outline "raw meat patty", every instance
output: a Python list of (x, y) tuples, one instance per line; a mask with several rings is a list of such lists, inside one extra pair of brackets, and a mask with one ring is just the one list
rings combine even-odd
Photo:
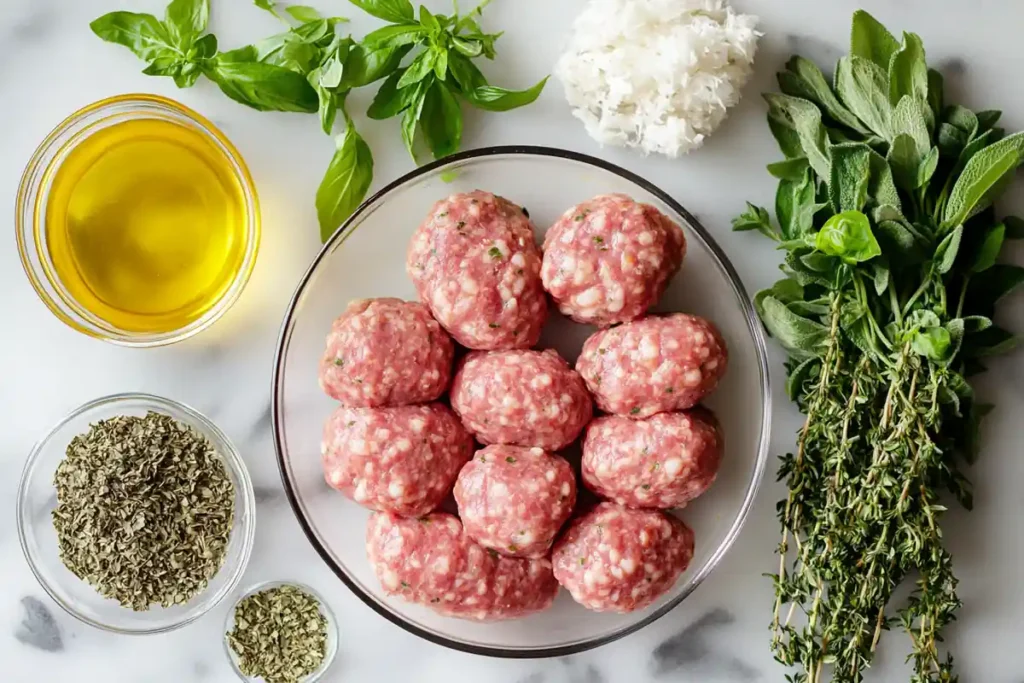
[(562, 313), (579, 322), (603, 327), (640, 318), (655, 305), (682, 264), (686, 251), (685, 237), (680, 227), (653, 206), (638, 203), (624, 194), (599, 195), (570, 209), (547, 232), (543, 248), (542, 281)]
[(599, 417), (590, 424), (583, 446), (582, 477), (587, 487), (602, 497), (630, 507), (664, 509), (683, 506), (706, 491), (716, 479), (722, 451), (722, 440), (717, 423), (710, 411), (696, 408), (686, 412), (662, 413), (643, 420), (632, 420), (618, 416)]
[(558, 532), (572, 512), (576, 497), (575, 474), (567, 460), (539, 449), (496, 445), (478, 451), (472, 460), (463, 467), (457, 479), (454, 491), (459, 513), (467, 535), (481, 545), (507, 555), (523, 557), (542, 557), (547, 554)]
[(519, 618), (547, 609), (553, 602), (558, 589), (549, 559), (525, 559), (504, 557), (473, 542), (465, 535), (458, 518), (446, 513), (435, 513), (419, 519), (404, 519), (385, 513), (376, 513), (369, 518), (367, 533), (367, 554), (372, 567), (386, 594), (399, 596), (408, 601), (426, 606), (444, 615), (483, 621), (493, 621)]
[(438, 402), (426, 405), (380, 408), (338, 408), (325, 425), (322, 446), (322, 462), (327, 483), (361, 505), (373, 510), (392, 512), (404, 516), (419, 516), (432, 511), (447, 497), (461, 468), (472, 456), (473, 440), (452, 411)]
[(727, 367), (727, 351), (724, 341), (715, 326), (704, 318), (683, 314), (673, 314), (662, 316), (652, 316), (593, 334), (586, 342), (576, 364), (576, 369), (583, 377), (599, 408), (606, 412), (641, 419), (657, 413), (687, 409), (695, 405), (716, 388)]
[(553, 559), (555, 577), (570, 593), (577, 602), (591, 610), (627, 613), (645, 608), (670, 589), (692, 559), (694, 548), (694, 533), (678, 519), (659, 511), (630, 509), (605, 501), (572, 523), (567, 531), (555, 545)]
[(452, 405), (468, 429), (484, 444), (510, 444), (559, 450), (574, 441), (591, 418), (593, 411), (592, 401), (582, 378), (555, 351), (514, 350), (470, 353), (458, 369), (451, 390)]
[(330, 396), (348, 406), (394, 406), (434, 401), (445, 392), (451, 377), (454, 344), (423, 304), (390, 298), (353, 301), (333, 325), (327, 340), (326, 350), (320, 364), (319, 379), (321, 387)]
[(505, 199), (486, 192), (476, 191), (466, 194), (457, 194), (437, 203), (412, 237), (407, 254), (407, 270), (422, 300), (445, 329), (466, 348), (485, 350), (527, 348), (537, 343), (547, 312), (547, 301), (540, 279), (541, 255), (534, 238), (534, 226), (522, 208)]

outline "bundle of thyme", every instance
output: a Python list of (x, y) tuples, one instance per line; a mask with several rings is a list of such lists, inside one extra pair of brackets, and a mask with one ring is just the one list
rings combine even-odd
[[(772, 644), (777, 660), (795, 669), (786, 679), (795, 683), (862, 682), (883, 632), (898, 628), (908, 635), (914, 683), (956, 682), (952, 656), (940, 651), (942, 629), (955, 619), (960, 603), (950, 555), (943, 545), (940, 522), (947, 493), (969, 509), (972, 489), (960, 469), (978, 454), (978, 424), (990, 407), (977, 400), (967, 379), (983, 369), (982, 358), (1009, 350), (1015, 337), (991, 322), (995, 302), (1024, 280), (1023, 268), (996, 262), (1005, 239), (1024, 237), (1024, 220), (997, 217), (991, 204), (1005, 189), (1024, 156), (1024, 134), (1004, 135), (995, 111), (976, 112), (944, 102), (942, 76), (927, 66), (921, 38), (908, 32), (901, 42), (866, 12), (854, 14), (850, 54), (840, 59), (831, 81), (811, 61), (795, 56), (778, 76), (781, 93), (767, 94), (769, 125), (786, 158), (768, 168), (779, 181), (773, 224), (766, 209), (752, 205), (733, 223), (736, 230), (759, 230), (785, 251), (784, 278), (754, 299), (767, 330), (789, 351), (787, 392), (807, 416), (794, 453), (783, 456), (779, 473), (790, 492), (777, 508), (782, 527)], [(895, 587), (911, 579), (915, 584), (908, 600), (893, 601)]]

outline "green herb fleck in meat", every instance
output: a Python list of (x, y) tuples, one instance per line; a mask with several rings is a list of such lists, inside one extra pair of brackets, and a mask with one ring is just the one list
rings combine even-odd
[(516, 463), (517, 461), (516, 457), (511, 456), (507, 456), (505, 459), (507, 463), (512, 464)]
[(493, 259), (498, 260), (502, 260), (503, 256), (501, 249), (496, 246), (492, 246), (488, 251), (488, 255)]

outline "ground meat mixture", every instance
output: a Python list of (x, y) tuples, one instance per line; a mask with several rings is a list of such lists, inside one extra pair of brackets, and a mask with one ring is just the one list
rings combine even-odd
[(574, 522), (556, 544), (553, 553), (554, 574), (559, 583), (566, 588), (577, 602), (591, 610), (627, 613), (645, 608), (671, 589), (692, 558), (694, 550), (694, 533), (678, 519), (660, 511), (631, 509), (605, 501)]
[(543, 283), (562, 313), (579, 322), (603, 327), (640, 318), (655, 305), (680, 267), (686, 252), (686, 241), (681, 228), (653, 206), (641, 204), (622, 194), (600, 195), (571, 208), (550, 228), (545, 237), (542, 276)]
[(434, 401), (444, 393), (451, 378), (454, 344), (423, 304), (391, 298), (355, 300), (333, 324), (320, 365), (319, 376), (320, 385), (327, 394), (348, 406), (393, 406)]
[(541, 255), (535, 241), (534, 227), (523, 208), (483, 190), (465, 194), (457, 194), (437, 203), (412, 237), (407, 254), (407, 270), (422, 301), (428, 305), (434, 316), (459, 343), (468, 348), (484, 350), (528, 348), (537, 343), (547, 312), (547, 301), (540, 279)]
[(447, 497), (461, 468), (472, 456), (473, 440), (450, 408), (438, 403), (426, 405), (379, 408), (341, 408), (334, 412), (325, 425), (322, 446), (322, 462), (327, 483), (361, 505), (373, 510), (392, 512), (404, 516), (420, 516), (433, 510)]
[(514, 350), (510, 351), (470, 353), (457, 371), (451, 390), (452, 405), (468, 429), (484, 444), (510, 444), (558, 450), (573, 442), (592, 417), (592, 402), (583, 380), (555, 351)]
[(633, 420), (618, 416), (601, 417), (593, 421), (588, 428), (583, 447), (582, 472), (583, 480), (588, 488), (604, 498), (634, 508), (666, 508), (682, 507), (706, 491), (717, 477), (723, 445), (717, 422), (711, 412), (699, 407), (686, 412), (662, 413), (643, 420)]
[(586, 342), (576, 364), (576, 369), (583, 377), (599, 408), (605, 412), (640, 419), (662, 412), (687, 409), (695, 405), (716, 387), (727, 368), (727, 351), (725, 343), (716, 327), (704, 318), (683, 314), (652, 316), (593, 334)]
[(539, 449), (497, 445), (477, 452), (472, 460), (463, 467), (456, 482), (454, 493), (460, 516), (468, 536), (481, 545), (507, 555), (523, 557), (542, 557), (547, 554), (558, 532), (571, 514), (576, 498), (575, 474), (567, 460)]
[(386, 594), (429, 607), (442, 615), (484, 621), (493, 621), (519, 618), (545, 610), (553, 603), (558, 588), (549, 559), (525, 559), (504, 557), (473, 542), (465, 535), (458, 518), (446, 513), (434, 513), (418, 519), (405, 519), (377, 512), (369, 519), (367, 533), (367, 554), (373, 570)]

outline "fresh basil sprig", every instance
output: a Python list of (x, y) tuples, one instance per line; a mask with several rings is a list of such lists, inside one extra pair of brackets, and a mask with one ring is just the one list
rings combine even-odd
[(230, 98), (255, 110), (317, 113), (324, 133), (332, 135), (339, 115), (346, 125), (316, 196), (321, 236), (325, 241), (362, 202), (373, 179), (373, 156), (344, 107), (349, 91), (384, 80), (369, 110), (369, 118), (384, 119), (401, 116), (401, 137), (415, 160), (417, 139), (421, 137), (435, 159), (459, 150), (463, 133), (462, 102), (489, 111), (504, 111), (532, 103), (541, 94), (547, 79), (524, 91), (513, 91), (491, 86), (472, 60), (478, 57), (495, 58), (495, 43), (501, 34), (485, 34), (477, 21), (487, 0), (467, 14), (437, 15), (420, 6), (418, 14), (409, 0), (351, 0), (354, 5), (389, 24), (357, 41), (336, 31), (343, 17), (325, 17), (313, 7), (266, 0), (254, 0), (255, 5), (279, 18), (288, 28), (280, 33), (234, 50), (218, 51), (217, 37), (207, 32), (210, 0), (172, 0), (162, 20), (148, 14), (113, 12), (96, 19), (90, 27), (103, 40), (127, 47), (148, 63), (144, 74), (170, 76), (180, 88), (190, 87), (204, 74)]

